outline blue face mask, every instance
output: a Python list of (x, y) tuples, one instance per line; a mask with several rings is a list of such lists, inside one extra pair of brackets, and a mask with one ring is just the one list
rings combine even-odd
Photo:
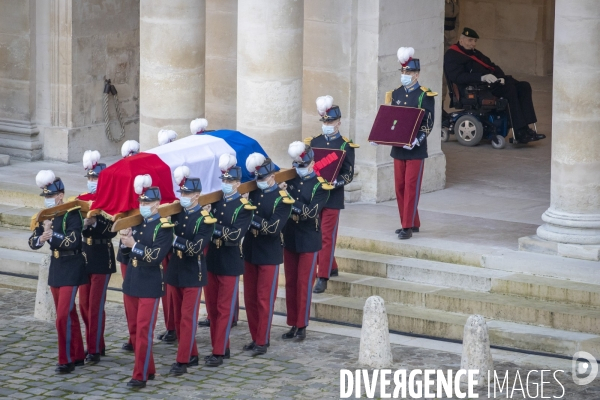
[(331, 135), (335, 133), (335, 126), (331, 126), (323, 124), (322, 127), (322, 131), (324, 135)]
[(96, 181), (88, 181), (87, 184), (88, 191), (91, 193), (96, 193), (98, 182)]
[(182, 207), (187, 208), (189, 208), (190, 207), (192, 203), (192, 199), (188, 197), (181, 197), (180, 199), (180, 203)]
[(232, 193), (233, 191), (233, 185), (231, 184), (222, 182), (221, 185), (221, 189), (225, 195), (228, 195)]
[(403, 74), (401, 76), (401, 83), (403, 86), (407, 86), (411, 84), (413, 78), (411, 75), (407, 75)]
[(47, 208), (54, 207), (56, 204), (55, 198), (46, 198), (44, 199), (45, 207)]
[(142, 217), (147, 218), (151, 216), (152, 214), (151, 206), (140, 205), (139, 210)]
[(306, 168), (302, 168), (296, 167), (297, 174), (301, 177), (303, 177), (309, 174), (309, 170), (306, 166)]
[(257, 187), (262, 190), (266, 190), (267, 189), (270, 187), (267, 181), (257, 181)]

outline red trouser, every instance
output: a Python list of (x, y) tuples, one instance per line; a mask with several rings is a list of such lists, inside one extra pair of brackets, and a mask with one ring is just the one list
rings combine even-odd
[(222, 356), (225, 355), (225, 351), (229, 346), (229, 336), (235, 310), (235, 304), (238, 296), (239, 276), (234, 276), (218, 275), (208, 271), (208, 284), (205, 288), (205, 300), (207, 305), (208, 315), (210, 322), (210, 331), (213, 354)]
[(318, 252), (310, 253), (296, 253), (284, 249), (284, 267), (286, 283), (285, 285), (286, 291), (287, 325), (302, 328), (308, 326), (310, 314), (310, 310), (312, 295), (312, 289), (315, 279), (315, 269)]
[(155, 374), (155, 366), (152, 351), (153, 340), (157, 317), (159, 300), (158, 298), (141, 298), (129, 296), (124, 294), (125, 307), (129, 318), (128, 323), (131, 336), (130, 338), (134, 348), (135, 360), (132, 379), (143, 381), (148, 381), (148, 375)]
[[(166, 329), (171, 331), (176, 329), (174, 314), (174, 308), (172, 302), (172, 296), (170, 292), (169, 285), (166, 285), (165, 295), (161, 298), (164, 317), (165, 325)], [(163, 276), (166, 276), (168, 264), (170, 258), (173, 253), (169, 253), (165, 258), (162, 263), (163, 267)]]
[(279, 270), (279, 265), (258, 265), (245, 262), (244, 281), (244, 296), (247, 319), (252, 339), (256, 344), (262, 346), (268, 343), (270, 339), (270, 332), (275, 301), (277, 293)]
[[(126, 323), (127, 321), (130, 336), (128, 339), (128, 343), (130, 344), (132, 343), (131, 336), (131, 329), (130, 331), (129, 326), (132, 322), (134, 325), (137, 321), (130, 321), (128, 314), (127, 307), (125, 307)], [(127, 264), (121, 263), (120, 264), (121, 272), (123, 280), (124, 281), (126, 273), (127, 268)], [(124, 302), (125, 304), (125, 294), (123, 294)]]
[(111, 276), (110, 274), (89, 274), (89, 279), (90, 283), (80, 286), (79, 293), (79, 305), (81, 316), (86, 328), (86, 343), (88, 354), (98, 354), (105, 349), (104, 336), (105, 323), (106, 317), (104, 309), (108, 284)]
[(191, 356), (198, 356), (197, 346), (195, 336), (196, 334), (202, 287), (191, 287), (181, 288), (167, 285), (172, 296), (171, 301), (173, 306), (173, 310), (176, 332), (178, 340), (177, 362), (185, 364), (189, 363)]
[(85, 357), (79, 319), (75, 305), (75, 298), (78, 290), (78, 286), (63, 286), (61, 287), (51, 287), (51, 291), (54, 300), (56, 311), (56, 328), (58, 336), (58, 360), (59, 364), (64, 364), (73, 363), (76, 361), (84, 360)]
[(417, 208), (420, 194), (424, 165), (424, 159), (418, 160), (400, 160), (394, 159), (395, 190), (402, 228), (420, 227), (420, 222)]
[(324, 278), (329, 279), (332, 269), (337, 269), (338, 267), (334, 255), (337, 238), (340, 211), (340, 209), (323, 208), (320, 216), (322, 237), (322, 248), (318, 254), (318, 269), (317, 276), (320, 278)]
[(236, 293), (236, 302), (232, 321), (233, 323), (237, 323), (239, 318), (239, 290), (237, 295)]

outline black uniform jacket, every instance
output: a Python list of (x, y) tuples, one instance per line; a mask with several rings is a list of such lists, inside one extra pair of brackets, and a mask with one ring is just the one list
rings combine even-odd
[(122, 249), (123, 254), (129, 257), (126, 274), (123, 284), (123, 292), (130, 296), (144, 298), (156, 298), (161, 297), (165, 294), (162, 262), (171, 248), (173, 240), (173, 229), (166, 219), (161, 219), (158, 213), (144, 220), (140, 225), (132, 227), (133, 237), (136, 243), (132, 249), (128, 248)]
[(244, 271), (244, 266), (241, 242), (247, 232), (253, 216), (254, 207), (244, 198), (238, 192), (227, 198), (225, 197), (211, 205), (211, 211), (217, 220), (207, 256), (207, 266), (209, 271), (215, 274), (222, 275), (235, 276), (242, 275)]
[(87, 261), (87, 265), (86, 269), (89, 274), (111, 274), (116, 272), (115, 253), (111, 239), (116, 236), (117, 232), (111, 232), (112, 226), (112, 222), (103, 217), (99, 214), (96, 218), (96, 226), (89, 225), (82, 231), (83, 241), (83, 250), (86, 255)]
[(279, 186), (275, 185), (265, 190), (257, 189), (253, 191), (249, 194), (249, 199), (251, 203), (257, 207), (251, 222), (250, 230), (246, 234), (243, 243), (243, 248), (244, 260), (250, 263), (258, 265), (277, 265), (283, 263), (283, 244), (282, 231), (287, 222), (291, 212), (291, 205), (294, 201), (285, 190), (279, 190)]
[(344, 209), (344, 186), (352, 182), (354, 173), (355, 155), (354, 148), (359, 147), (350, 140), (342, 136), (339, 132), (328, 139), (326, 135), (321, 134), (313, 138), (306, 138), (310, 140), (308, 144), (312, 147), (337, 149), (346, 151), (345, 157), (335, 182), (334, 187), (330, 192), (329, 198), (325, 207), (333, 209)]
[[(457, 45), (467, 56), (451, 49), (447, 50), (444, 57), (444, 71), (448, 80), (458, 85), (464, 85), (482, 83), (481, 78), (483, 75), (492, 74), (498, 78), (505, 78), (506, 74), (499, 66), (495, 64), (486, 56), (478, 50), (467, 50), (457, 43)], [(473, 56), (494, 69), (489, 69), (475, 61), (470, 56)]]
[(427, 136), (433, 127), (435, 103), (434, 97), (436, 93), (430, 91), (426, 88), (420, 86), (418, 82), (407, 90), (403, 85), (392, 92), (392, 101), (391, 105), (407, 107), (423, 108), (425, 110), (420, 129), (416, 137), (419, 143), (409, 150), (402, 147), (392, 146), (391, 155), (394, 159), (405, 160), (414, 160), (423, 159), (428, 157), (427, 148)]
[[(56, 217), (51, 220), (52, 224), (53, 235), (48, 242), (52, 251), (49, 270), (48, 285), (52, 287), (73, 286), (77, 286), (85, 284), (89, 282), (88, 275), (86, 271), (86, 260), (81, 245), (82, 218), (78, 206), (62, 216)], [(43, 225), (41, 222), (34, 230), (29, 239), (29, 245), (32, 249), (36, 250), (42, 247), (39, 243), (39, 237), (44, 233)]]
[(181, 212), (172, 216), (171, 220), (174, 225), (175, 237), (173, 244), (172, 255), (170, 258), (166, 275), (166, 283), (176, 287), (201, 287), (207, 285), (207, 272), (204, 251), (209, 244), (214, 230), (215, 219), (198, 205), (193, 209), (189, 210), (185, 209)]
[[(121, 242), (119, 242), (119, 246), (116, 258), (117, 262), (127, 265), (129, 261), (129, 253), (128, 248), (124, 246)], [(123, 253), (123, 251), (126, 251), (126, 254)]]
[(286, 225), (284, 229), (284, 246), (287, 250), (298, 253), (310, 253), (319, 251), (322, 247), (322, 238), (319, 219), (319, 216), (328, 199), (331, 186), (327, 184), (323, 178), (317, 177), (313, 172), (303, 178), (297, 177), (291, 180), (287, 181), (288, 190), (295, 201), (292, 207), (292, 212), (291, 219)]

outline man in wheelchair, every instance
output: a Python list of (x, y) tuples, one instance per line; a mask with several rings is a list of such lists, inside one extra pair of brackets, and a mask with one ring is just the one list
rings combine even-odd
[(449, 83), (456, 84), (460, 92), (459, 96), (468, 98), (467, 89), (483, 85), (489, 85), (489, 92), (496, 97), (502, 97), (508, 101), (509, 114), (516, 140), (521, 143), (544, 139), (545, 135), (539, 134), (528, 126), (534, 124), (537, 120), (533, 104), (531, 87), (529, 83), (524, 81), (518, 81), (511, 76), (504, 73), (502, 69), (482, 53), (475, 49), (479, 36), (475, 31), (469, 28), (464, 28), (458, 43), (451, 46), (446, 52), (444, 58), (444, 72)]

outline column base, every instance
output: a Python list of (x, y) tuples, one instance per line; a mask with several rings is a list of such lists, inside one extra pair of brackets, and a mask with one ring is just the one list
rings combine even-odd
[(581, 245), (600, 245), (600, 214), (579, 214), (569, 213), (549, 208), (542, 216), (542, 220), (546, 223), (537, 229), (537, 235), (542, 239), (561, 243)]
[(20, 121), (4, 119), (0, 119), (0, 154), (5, 154), (13, 157), (30, 161), (38, 160), (42, 158), (42, 144), (39, 138), (39, 130), (35, 123), (27, 121)]
[(600, 261), (600, 245), (593, 245), (571, 244), (557, 242), (543, 239), (536, 235), (519, 238), (519, 250), (529, 252), (544, 254), (591, 261)]

